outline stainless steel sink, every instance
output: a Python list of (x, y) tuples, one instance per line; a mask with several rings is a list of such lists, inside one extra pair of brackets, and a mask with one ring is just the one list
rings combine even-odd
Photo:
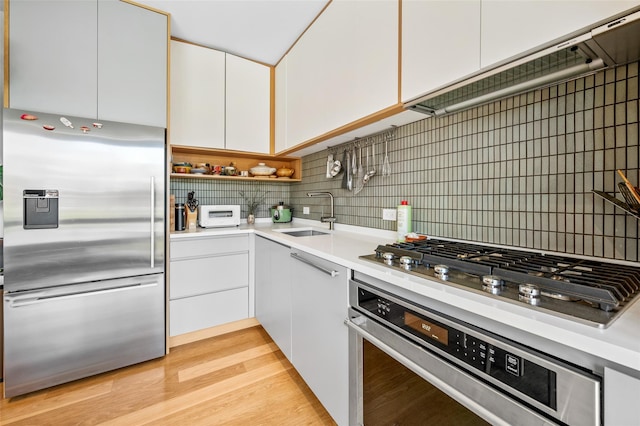
[(280, 231), (280, 232), (287, 235), (298, 237), (311, 236), (326, 235), (329, 233), (311, 229), (307, 229), (305, 230)]

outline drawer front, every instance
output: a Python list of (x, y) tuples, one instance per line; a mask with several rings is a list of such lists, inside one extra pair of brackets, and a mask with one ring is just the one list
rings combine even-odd
[(172, 260), (211, 255), (217, 255), (236, 252), (249, 251), (249, 237), (247, 233), (241, 235), (219, 236), (213, 237), (195, 238), (191, 238), (180, 240), (170, 241), (170, 256)]
[(248, 288), (237, 289), (175, 300), (170, 301), (170, 336), (176, 336), (182, 334), (239, 320), (248, 318)]
[(247, 252), (234, 254), (171, 261), (170, 268), (170, 300), (216, 292), (243, 287), (248, 287), (249, 279), (249, 256)]

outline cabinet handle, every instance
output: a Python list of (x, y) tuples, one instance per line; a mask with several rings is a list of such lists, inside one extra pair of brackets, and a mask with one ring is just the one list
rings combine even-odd
[(302, 262), (327, 274), (331, 276), (331, 277), (335, 277), (339, 275), (339, 272), (334, 270), (328, 269), (318, 265), (300, 256), (296, 253), (290, 253), (290, 256), (295, 259)]

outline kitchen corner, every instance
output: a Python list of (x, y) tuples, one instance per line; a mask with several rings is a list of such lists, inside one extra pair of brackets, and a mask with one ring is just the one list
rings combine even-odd
[[(0, 313), (0, 367), (4, 375), (0, 422), (166, 423), (379, 425), (408, 424), (638, 426), (640, 381), (640, 186), (640, 0), (560, 2), (542, 0), (384, 1), (316, 0), (292, 6), (260, 1), (249, 9), (237, 2), (160, 0), (4, 1), (4, 113), (0, 157), (0, 253), (3, 302)], [(296, 36), (287, 41), (273, 39), (283, 31)]]
[[(329, 231), (327, 225), (313, 220), (295, 219), (292, 223), (276, 224), (263, 220), (253, 225), (244, 224), (236, 228), (204, 229), (172, 233), (171, 240), (238, 234), (254, 234), (293, 248), (303, 250), (311, 254), (381, 280), (388, 282), (401, 289), (430, 298), (455, 309), (464, 312), (464, 316), (481, 316), (487, 328), (499, 330), (510, 338), (519, 339), (528, 335), (527, 343), (533, 344), (541, 339), (548, 339), (572, 349), (592, 354), (629, 369), (640, 371), (640, 338), (637, 327), (640, 322), (640, 304), (636, 303), (629, 309), (605, 331), (592, 326), (580, 324), (543, 314), (509, 303), (504, 303), (469, 293), (435, 280), (427, 280), (382, 267), (360, 259), (361, 255), (371, 253), (378, 244), (395, 242), (395, 232), (345, 225), (337, 223), (335, 231)], [(306, 237), (292, 237), (283, 230), (314, 229), (328, 234)], [(629, 338), (635, 335), (637, 339)]]
[[(296, 262), (288, 259), (301, 257), (322, 275), (330, 274), (345, 267), (340, 279), (340, 295), (332, 299), (339, 307), (331, 308), (331, 302), (325, 302), (326, 311), (335, 313), (323, 320), (325, 324), (341, 323), (345, 317), (349, 280), (364, 280), (407, 300), (421, 301), (437, 312), (445, 312), (461, 321), (492, 332), (526, 347), (539, 348), (552, 357), (571, 361), (611, 377), (618, 373), (635, 378), (640, 371), (640, 337), (637, 326), (640, 321), (640, 303), (634, 303), (606, 330), (542, 312), (520, 304), (505, 302), (486, 294), (473, 293), (441, 280), (421, 277), (385, 267), (360, 258), (376, 249), (377, 244), (393, 244), (397, 238), (395, 232), (335, 223), (335, 230), (329, 230), (327, 223), (296, 218), (291, 223), (275, 224), (267, 219), (259, 219), (255, 225), (243, 224), (235, 228), (203, 229), (172, 233), (171, 242), (207, 241), (207, 245), (217, 245), (216, 238), (248, 237), (247, 256), (256, 266), (247, 265), (250, 275), (247, 292), (248, 298), (243, 299), (247, 318), (255, 316), (295, 366), (311, 355), (309, 351), (303, 356), (300, 351), (300, 343), (295, 343), (295, 320), (292, 324), (293, 336), (280, 329), (284, 322), (275, 325), (266, 306), (280, 306), (278, 313), (309, 302), (304, 299), (288, 300), (296, 295), (296, 288), (303, 289), (308, 278), (296, 279)], [(322, 386), (316, 390), (313, 375), (307, 372), (305, 379), (335, 419), (343, 418), (345, 408), (328, 396), (323, 396)], [(338, 330), (331, 341), (324, 343), (337, 349), (342, 347), (338, 337), (347, 330)], [(323, 285), (313, 291), (321, 301)], [(270, 288), (273, 283), (285, 284), (284, 288)], [(303, 232), (315, 231), (315, 235), (296, 236)], [(340, 371), (340, 357), (337, 356), (335, 371)], [(328, 353), (324, 356), (330, 360), (336, 354)], [(603, 385), (613, 386), (613, 378)], [(229, 240), (217, 240), (227, 246)], [(292, 289), (293, 295), (287, 295), (287, 288)], [(274, 274), (268, 280), (264, 274)], [(335, 381), (342, 375), (336, 373)], [(172, 309), (172, 316), (179, 313)]]

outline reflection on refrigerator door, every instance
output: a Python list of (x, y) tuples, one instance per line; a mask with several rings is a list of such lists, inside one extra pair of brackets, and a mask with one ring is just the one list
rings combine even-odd
[(5, 396), (9, 397), (162, 356), (164, 352), (164, 275), (155, 275), (22, 292), (16, 294), (4, 293), (6, 339), (9, 344), (5, 349)]

